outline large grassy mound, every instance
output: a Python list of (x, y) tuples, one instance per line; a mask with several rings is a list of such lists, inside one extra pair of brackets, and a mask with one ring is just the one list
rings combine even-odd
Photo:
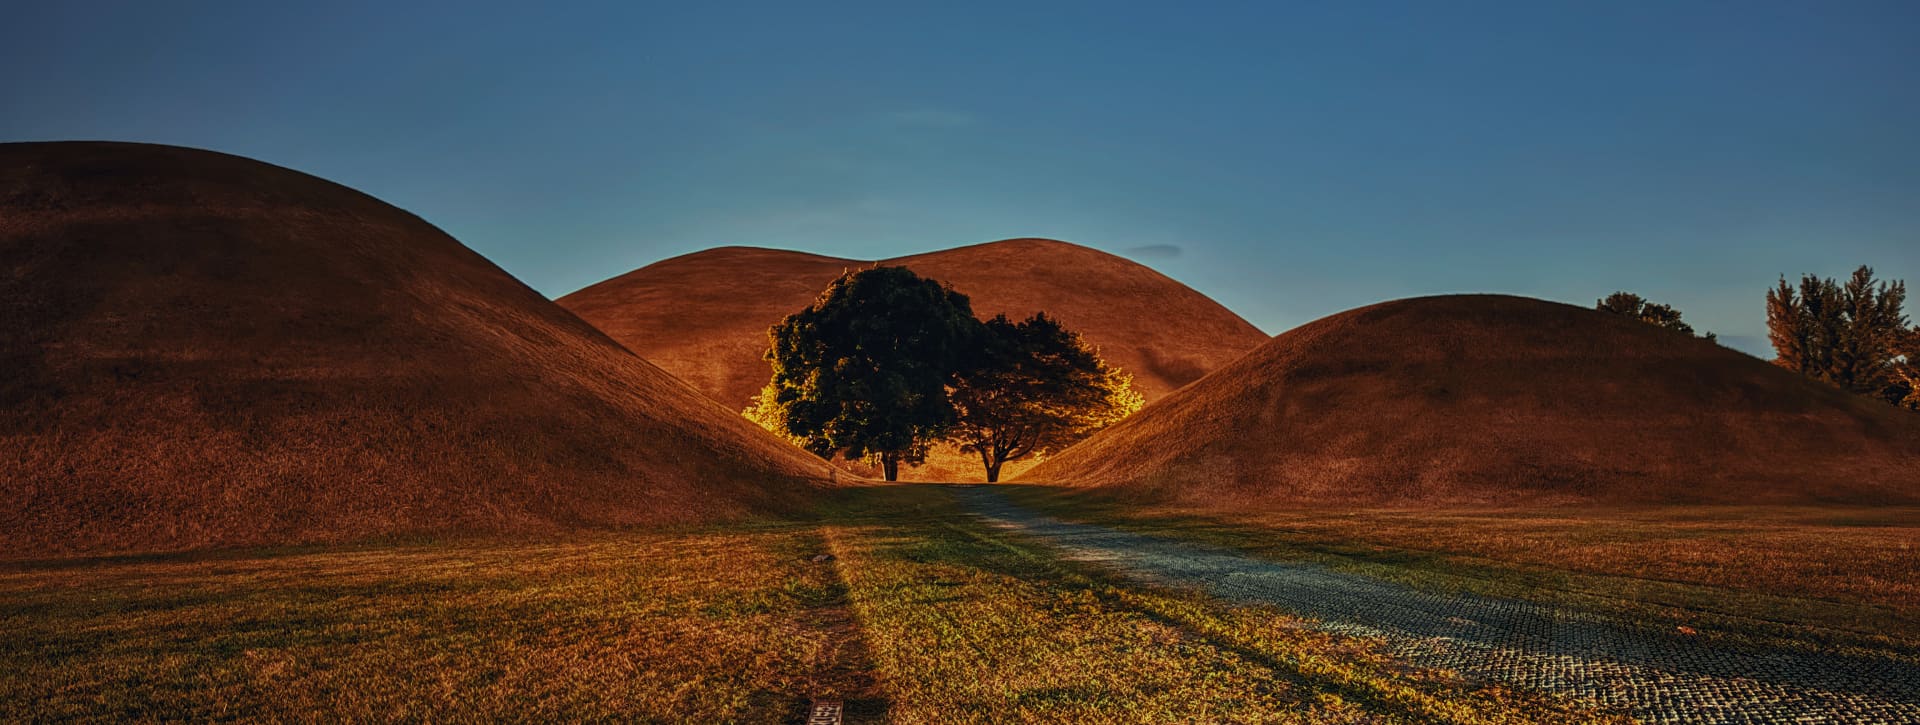
[(1202, 294), (1143, 265), (1087, 247), (1052, 240), (1013, 239), (873, 262), (762, 248), (722, 247), (662, 261), (566, 295), (557, 301), (636, 352), (730, 406), (745, 407), (771, 374), (764, 359), (768, 328), (810, 304), (842, 271), (878, 265), (908, 267), (921, 276), (944, 281), (969, 297), (976, 313), (983, 318), (1002, 313), (1020, 319), (1042, 310), (1099, 347), (1105, 360), (1134, 374), (1136, 387), (1151, 401), (1242, 355), (1268, 338), (1255, 327)]
[(1298, 502), (1349, 504), (1497, 503), (1536, 501), (1700, 502), (1911, 501), (1920, 495), (1920, 416), (1825, 386), (1709, 342), (1609, 314), (1533, 299), (1488, 294), (1398, 300), (1341, 313), (1282, 334), (1253, 352), (1028, 472), (1022, 479), (1107, 487), (1119, 495), (1221, 506)]
[(817, 460), (779, 441), (628, 351), (423, 220), (351, 189), (257, 161), (199, 150), (120, 143), (0, 144), (0, 416), (0, 555), (327, 540), (436, 529), (510, 531), (582, 524), (613, 525), (701, 520), (783, 510), (803, 503), (831, 472)]
[[(1003, 313), (1018, 320), (1041, 310), (1083, 335), (1109, 362), (1133, 374), (1136, 386), (1150, 402), (1233, 360), (1268, 339), (1261, 331), (1206, 296), (1141, 264), (1083, 246), (1043, 239), (1013, 239), (873, 262), (849, 260), (790, 251), (740, 247), (717, 248), (665, 260), (572, 293), (557, 301), (629, 348), (735, 410), (744, 408), (771, 376), (763, 356), (768, 346), (767, 329), (808, 305), (843, 271), (877, 265), (902, 265), (968, 295), (979, 317)], [(926, 468), (903, 470), (903, 477), (918, 480), (982, 480), (978, 458), (938, 447)], [(1020, 469), (1024, 461), (1009, 465), (1009, 474)]]

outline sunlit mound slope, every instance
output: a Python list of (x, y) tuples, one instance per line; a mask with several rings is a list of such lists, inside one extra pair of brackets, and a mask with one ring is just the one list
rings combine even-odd
[(1070, 243), (1038, 239), (1013, 239), (873, 262), (849, 260), (790, 251), (742, 247), (721, 247), (661, 261), (562, 297), (557, 301), (629, 348), (731, 407), (744, 408), (771, 373), (762, 357), (768, 346), (767, 329), (810, 304), (841, 271), (879, 265), (904, 265), (923, 276), (946, 282), (968, 297), (980, 318), (1002, 313), (1019, 319), (1043, 310), (1099, 348), (1105, 360), (1134, 374), (1136, 387), (1151, 401), (1234, 359), (1268, 339), (1258, 329), (1209, 298), (1145, 266), (1114, 255)]
[(1439, 502), (1486, 503), (1554, 501), (1699, 502), (1912, 501), (1920, 491), (1920, 416), (1813, 382), (1762, 361), (1707, 342), (1625, 318), (1551, 302), (1507, 296), (1467, 295), (1396, 300), (1334, 315), (1283, 334), (1242, 358), (1024, 474), (1022, 480), (1106, 487), (1116, 495), (1208, 505), (1299, 502), (1394, 505)]
[[(810, 304), (843, 271), (876, 265), (904, 265), (923, 276), (946, 282), (967, 295), (980, 318), (1003, 313), (1018, 319), (1042, 310), (1084, 336), (1109, 362), (1133, 374), (1136, 386), (1150, 402), (1234, 359), (1268, 339), (1261, 331), (1204, 295), (1143, 265), (1095, 249), (1053, 240), (1013, 239), (873, 262), (842, 259), (789, 251), (741, 247), (716, 248), (662, 261), (561, 297), (558, 302), (644, 357), (731, 407), (742, 410), (771, 376), (763, 355), (768, 346), (767, 329)], [(977, 456), (938, 445), (925, 465), (901, 470), (905, 480), (984, 480)], [(1007, 464), (1009, 476), (1030, 464), (1024, 460)], [(879, 475), (863, 466), (842, 464), (864, 475)]]
[(238, 157), (184, 148), (115, 143), (0, 144), (0, 414), (0, 556), (326, 540), (433, 530), (520, 531), (570, 526), (680, 522), (788, 510), (824, 486), (830, 470), (632, 354), (430, 224), (362, 193), (304, 174)]

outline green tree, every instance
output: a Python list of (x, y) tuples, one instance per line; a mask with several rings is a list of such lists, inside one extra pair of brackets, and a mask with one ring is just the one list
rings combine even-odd
[(1775, 364), (1856, 393), (1878, 397), (1896, 404), (1920, 407), (1913, 385), (1920, 376), (1914, 369), (1913, 352), (1920, 351), (1915, 339), (1920, 333), (1909, 328), (1903, 310), (1905, 292), (1904, 281), (1875, 281), (1871, 267), (1862, 266), (1845, 282), (1804, 274), (1796, 288), (1783, 277), (1766, 295), (1769, 337), (1777, 353)]
[(758, 392), (743, 413), (746, 418), (778, 436), (802, 448), (808, 447), (806, 439), (793, 435), (788, 427), (786, 410), (778, 401), (779, 386), (770, 382)]
[[(1682, 313), (1669, 305), (1653, 303), (1636, 294), (1623, 291), (1619, 291), (1597, 301), (1595, 309), (1634, 318), (1644, 322), (1690, 335), (1694, 334), (1694, 328), (1682, 320)], [(1716, 340), (1716, 334), (1709, 332), (1700, 336), (1709, 340)]]
[(1144, 398), (1131, 387), (1132, 376), (1106, 365), (1078, 335), (1042, 313), (1015, 324), (1002, 315), (987, 321), (982, 359), (961, 377), (951, 396), (960, 417), (950, 436), (964, 450), (979, 455), (988, 482), (997, 482), (1004, 463), (1031, 455), (1044, 455), (1070, 445), (1140, 409)]
[(1887, 397), (1903, 407), (1920, 411), (1920, 326), (1916, 326), (1903, 334), (1898, 350), (1899, 356), (1892, 372), (1893, 383), (1889, 388)]
[(1920, 410), (1920, 326), (1915, 326), (1902, 335), (1896, 350), (1899, 354), (1891, 371), (1891, 381), (1884, 396), (1903, 409)]
[(815, 303), (771, 328), (768, 357), (773, 369), (770, 391), (764, 391), (748, 415), (801, 442), (804, 447), (820, 456), (878, 460), (888, 481), (897, 480), (899, 464), (923, 462), (928, 444), (945, 433), (957, 416), (946, 391), (973, 361), (982, 331), (966, 297), (937, 282), (920, 277), (904, 267), (878, 267), (845, 274), (835, 280)]

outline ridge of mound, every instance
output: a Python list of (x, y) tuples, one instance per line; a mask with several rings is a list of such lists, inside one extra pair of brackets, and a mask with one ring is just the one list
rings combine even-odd
[(657, 262), (559, 298), (558, 303), (627, 348), (731, 409), (744, 410), (772, 374), (763, 356), (768, 346), (767, 330), (787, 316), (807, 307), (844, 270), (862, 267), (868, 263), (791, 251), (738, 246), (710, 249)]
[(852, 260), (785, 250), (732, 246), (715, 248), (663, 260), (563, 296), (556, 300), (624, 345), (728, 405), (744, 408), (769, 376), (763, 358), (767, 329), (807, 305), (842, 271), (870, 266), (905, 266), (967, 294), (980, 317), (1002, 314), (1022, 318), (1043, 310), (1099, 347), (1107, 361), (1134, 374), (1137, 387), (1152, 401), (1267, 340), (1263, 333), (1211, 299), (1145, 266), (1099, 250), (1055, 240), (1011, 239), (877, 261)]
[(405, 532), (543, 530), (575, 525), (659, 524), (779, 512), (801, 505), (834, 474), (818, 460), (778, 440), (626, 350), (432, 225), (364, 194), (312, 176), (241, 157), (178, 147), (104, 142), (0, 143), (0, 361), (9, 372), (0, 383), (0, 556), (326, 541)]
[(975, 313), (983, 318), (1003, 313), (1016, 320), (1042, 310), (1096, 345), (1107, 362), (1134, 374), (1135, 386), (1151, 402), (1231, 361), (1269, 339), (1264, 333), (1209, 297), (1144, 265), (1107, 252), (1056, 240), (1024, 238), (998, 241), (885, 260), (878, 264), (907, 266), (924, 276), (944, 281), (971, 298)]
[(1398, 300), (1342, 312), (1282, 334), (1243, 357), (1023, 474), (1020, 479), (1099, 487), (1117, 495), (1209, 506), (1301, 502), (1389, 505), (1579, 501), (1775, 503), (1827, 501), (1878, 502), (1920, 500), (1920, 417), (1815, 382), (1710, 342), (1606, 313), (1535, 299), (1495, 295), (1456, 295)]
[[(969, 297), (976, 314), (984, 318), (1003, 313), (1018, 320), (1043, 310), (1099, 348), (1106, 361), (1133, 374), (1136, 386), (1150, 402), (1232, 360), (1268, 339), (1264, 333), (1206, 296), (1143, 265), (1112, 254), (1061, 241), (1041, 239), (1010, 239), (872, 262), (753, 247), (719, 247), (660, 261), (561, 297), (556, 301), (627, 347), (733, 409), (744, 409), (771, 375), (764, 356), (768, 328), (808, 305), (843, 271), (875, 265), (906, 266), (922, 276), (945, 282)], [(976, 458), (950, 451), (936, 454), (927, 466), (903, 470), (903, 477), (919, 480), (977, 480), (983, 477)]]

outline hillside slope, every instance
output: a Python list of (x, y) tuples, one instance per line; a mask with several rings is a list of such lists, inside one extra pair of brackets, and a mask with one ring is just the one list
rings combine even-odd
[[(1150, 402), (1232, 360), (1268, 339), (1264, 333), (1207, 297), (1143, 265), (1087, 247), (1044, 239), (1012, 239), (872, 262), (750, 247), (722, 247), (664, 260), (564, 296), (557, 301), (635, 352), (732, 408), (744, 409), (771, 374), (763, 356), (769, 327), (810, 304), (842, 271), (876, 265), (905, 265), (924, 277), (942, 280), (967, 296), (981, 318), (1003, 313), (1018, 319), (1043, 310), (1099, 348), (1106, 361), (1134, 374), (1135, 385)], [(908, 480), (983, 480), (977, 458), (938, 447), (926, 466), (902, 471)], [(1029, 462), (1010, 463), (1010, 474)]]
[(968, 297), (981, 318), (1003, 313), (1020, 319), (1043, 310), (1099, 347), (1107, 361), (1134, 374), (1136, 387), (1151, 401), (1234, 359), (1267, 339), (1259, 330), (1209, 298), (1143, 265), (1095, 249), (1053, 240), (1013, 239), (872, 262), (750, 247), (723, 247), (667, 259), (563, 296), (557, 301), (624, 345), (728, 405), (744, 408), (770, 375), (763, 355), (768, 328), (808, 305), (843, 271), (878, 265), (907, 266), (920, 275), (946, 282)]
[(239, 157), (175, 147), (92, 142), (0, 144), (0, 361), (8, 372), (0, 386), (0, 556), (344, 539), (386, 533), (443, 530), (516, 531), (564, 526), (680, 522), (785, 510), (802, 504), (832, 473), (816, 459), (773, 438), (615, 343), (450, 237), (410, 214), (332, 182)]
[(664, 260), (558, 298), (556, 302), (628, 348), (730, 408), (743, 410), (772, 374), (763, 356), (768, 347), (768, 328), (812, 303), (843, 270), (862, 268), (869, 263), (790, 251), (743, 247), (722, 247)]
[(1546, 501), (1694, 502), (1907, 501), (1920, 497), (1920, 416), (1824, 386), (1712, 343), (1604, 313), (1539, 300), (1493, 295), (1460, 295), (1399, 300), (1348, 311), (1297, 328), (1024, 474), (1021, 479), (1106, 487), (1118, 495), (1217, 506), (1303, 502), (1380, 505)]

